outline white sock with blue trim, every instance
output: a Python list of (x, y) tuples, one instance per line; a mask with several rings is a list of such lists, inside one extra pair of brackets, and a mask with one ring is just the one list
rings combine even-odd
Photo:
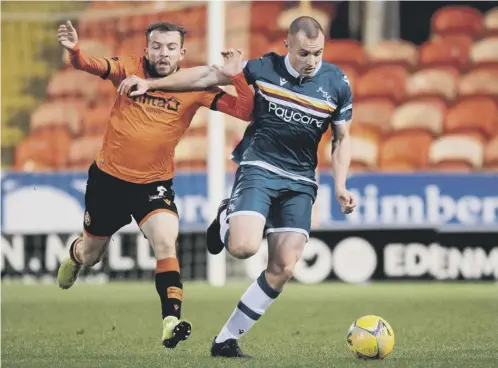
[(253, 327), (256, 322), (275, 300), (280, 295), (281, 291), (277, 291), (271, 288), (267, 282), (265, 276), (264, 270), (255, 282), (252, 283), (243, 295), (233, 313), (216, 338), (216, 343), (220, 343), (230, 339), (239, 339)]
[(220, 224), (220, 238), (226, 248), (226, 243), (229, 231), (229, 224), (227, 220), (227, 211), (225, 208), (220, 214), (219, 220)]

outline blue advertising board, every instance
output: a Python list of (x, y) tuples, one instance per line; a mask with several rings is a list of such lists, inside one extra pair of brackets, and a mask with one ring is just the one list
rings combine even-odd
[[(379, 173), (352, 175), (348, 180), (348, 188), (356, 194), (358, 201), (358, 209), (353, 213), (344, 217), (334, 197), (333, 179), (330, 174), (324, 173), (319, 176), (320, 188), (316, 203), (319, 228), (350, 225), (357, 227), (382, 225), (383, 226), (440, 226), (448, 224), (472, 227), (481, 226), (498, 226), (498, 175), (481, 173), (469, 174), (383, 174)], [(3, 173), (2, 178), (1, 206), (2, 212), (1, 224), (3, 233), (35, 234), (46, 233), (81, 232), (84, 208), (84, 196), (87, 172), (75, 173)], [(176, 200), (181, 218), (181, 228), (184, 230), (204, 228), (212, 219), (213, 214), (209, 212), (207, 193), (207, 178), (205, 173), (178, 173), (174, 180), (174, 188), (177, 195)], [(137, 231), (136, 224), (130, 224), (123, 231)], [(231, 186), (233, 176), (229, 176), (228, 182)], [(231, 187), (226, 187), (227, 196)]]

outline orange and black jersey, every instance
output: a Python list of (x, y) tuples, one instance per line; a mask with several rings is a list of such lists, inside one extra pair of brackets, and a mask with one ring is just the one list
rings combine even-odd
[[(102, 147), (96, 158), (97, 165), (103, 171), (122, 180), (135, 183), (148, 183), (171, 179), (174, 175), (174, 157), (175, 149), (180, 139), (189, 126), (193, 117), (200, 107), (205, 107), (222, 112), (243, 120), (251, 120), (254, 96), (242, 73), (232, 79), (238, 96), (233, 96), (216, 87), (201, 91), (183, 92), (149, 91), (141, 96), (131, 97), (117, 95), (105, 133)], [(88, 56), (81, 52), (77, 46), (70, 54), (71, 63), (76, 68), (112, 81), (116, 88), (127, 76), (134, 75), (142, 78), (155, 77), (149, 69), (147, 58), (134, 56), (105, 58)]]

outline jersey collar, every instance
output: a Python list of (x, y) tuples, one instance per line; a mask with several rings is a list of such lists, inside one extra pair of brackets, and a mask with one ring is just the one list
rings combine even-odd
[[(290, 62), (288, 53), (285, 57), (285, 65), (288, 73), (295, 78), (299, 78), (303, 79), (304, 78), (309, 78), (307, 77), (300, 77), (299, 72), (293, 68), (293, 67)], [(320, 69), (322, 65), (322, 64), (321, 60), (319, 64), (311, 76), (311, 77), (315, 76)]]

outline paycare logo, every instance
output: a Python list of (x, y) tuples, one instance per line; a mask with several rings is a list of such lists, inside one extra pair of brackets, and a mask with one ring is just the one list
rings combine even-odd
[(278, 117), (287, 122), (295, 121), (306, 125), (310, 125), (314, 124), (320, 129), (325, 120), (321, 120), (314, 118), (299, 111), (295, 111), (281, 106), (273, 102), (269, 102), (269, 112), (273, 113)]

